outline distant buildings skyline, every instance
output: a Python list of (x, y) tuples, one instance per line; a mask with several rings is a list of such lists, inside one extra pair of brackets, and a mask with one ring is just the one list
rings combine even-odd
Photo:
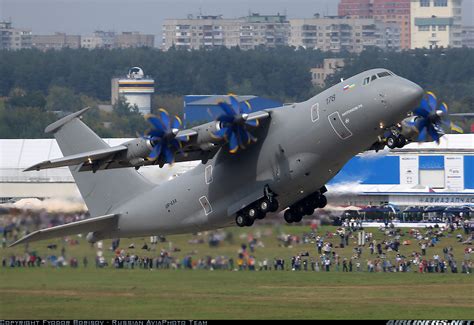
[[(31, 29), (38, 35), (49, 35), (59, 32), (74, 35), (88, 35), (97, 30), (110, 31), (139, 31), (145, 34), (154, 34), (157, 41), (162, 32), (161, 27), (166, 18), (186, 18), (187, 14), (202, 15), (222, 15), (229, 18), (237, 18), (246, 16), (250, 12), (258, 12), (262, 14), (274, 14), (279, 13), (290, 18), (310, 18), (318, 12), (321, 16), (338, 15), (338, 0), (241, 0), (237, 2), (232, 0), (182, 0), (178, 2), (173, 0), (136, 0), (132, 1), (124, 0), (101, 0), (97, 1), (71, 0), (0, 0), (0, 21), (12, 21), (15, 25)], [(463, 4), (463, 26), (474, 25), (474, 0), (465, 0)]]
[(472, 27), (468, 26), (464, 29), (462, 25), (462, 0), (339, 0), (338, 5), (338, 16), (324, 16), (317, 14), (310, 18), (289, 18), (286, 14), (278, 13), (269, 15), (249, 12), (247, 16), (236, 18), (229, 18), (222, 15), (189, 15), (184, 19), (168, 18), (163, 21), (162, 34), (155, 42), (155, 35), (134, 31), (126, 31), (119, 33), (115, 31), (98, 30), (86, 35), (72, 35), (62, 31), (47, 35), (37, 34), (30, 29), (13, 26), (12, 22), (0, 22), (0, 47), (14, 50), (33, 47), (43, 50), (66, 48), (105, 48), (156, 47), (166, 50), (172, 47), (191, 49), (221, 47), (239, 47), (245, 50), (263, 46), (268, 47), (289, 46), (319, 49), (323, 51), (340, 52), (345, 51), (358, 53), (371, 46), (394, 51), (417, 48), (450, 47), (472, 46)]

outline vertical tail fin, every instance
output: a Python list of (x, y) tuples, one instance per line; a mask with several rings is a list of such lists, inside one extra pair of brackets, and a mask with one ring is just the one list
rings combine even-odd
[[(148, 181), (134, 169), (130, 168), (107, 170), (100, 170), (95, 173), (89, 172), (78, 172), (79, 166), (71, 166), (70, 171), (83, 198), (92, 216), (96, 216), (108, 214), (113, 208), (125, 201), (135, 196), (152, 188), (153, 184)], [(60, 120), (52, 124), (46, 128), (45, 132), (53, 132), (59, 146), (64, 156), (70, 155), (93, 150), (103, 149), (110, 147), (103, 140), (78, 118), (83, 113), (88, 109), (83, 109)]]

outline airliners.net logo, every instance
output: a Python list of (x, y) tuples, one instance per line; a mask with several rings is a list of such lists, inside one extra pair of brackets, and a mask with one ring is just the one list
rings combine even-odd
[(387, 325), (474, 325), (474, 321), (460, 320), (391, 320), (387, 322)]

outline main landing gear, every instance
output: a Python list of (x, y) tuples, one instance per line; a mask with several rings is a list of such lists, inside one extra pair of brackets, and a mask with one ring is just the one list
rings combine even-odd
[(279, 205), (274, 193), (271, 192), (268, 187), (265, 187), (264, 194), (264, 198), (261, 199), (255, 202), (243, 209), (238, 212), (235, 219), (236, 223), (239, 227), (249, 226), (253, 225), (256, 219), (264, 219), (268, 212), (277, 212)]
[(297, 202), (291, 206), (285, 211), (284, 216), (285, 221), (288, 223), (300, 222), (305, 215), (312, 215), (316, 208), (324, 208), (327, 204), (327, 199), (324, 194), (327, 191), (325, 186), (318, 191), (312, 194)]

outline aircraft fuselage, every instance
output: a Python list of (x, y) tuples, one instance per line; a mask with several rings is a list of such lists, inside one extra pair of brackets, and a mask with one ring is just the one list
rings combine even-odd
[[(255, 130), (254, 134), (259, 140), (234, 155), (222, 148), (213, 159), (172, 180), (156, 186), (151, 190), (114, 208), (111, 212), (120, 214), (117, 237), (129, 237), (153, 234), (161, 235), (192, 232), (233, 225), (237, 211), (261, 198), (266, 185), (278, 196), (280, 211), (321, 188), (354, 156), (368, 149), (384, 131), (386, 127), (398, 123), (417, 105), (423, 94), (422, 89), (414, 83), (390, 73), (381, 68), (367, 71), (341, 82), (306, 101), (270, 110), (271, 118), (263, 122), (270, 125)], [(373, 76), (381, 73), (386, 74), (371, 81)]]

